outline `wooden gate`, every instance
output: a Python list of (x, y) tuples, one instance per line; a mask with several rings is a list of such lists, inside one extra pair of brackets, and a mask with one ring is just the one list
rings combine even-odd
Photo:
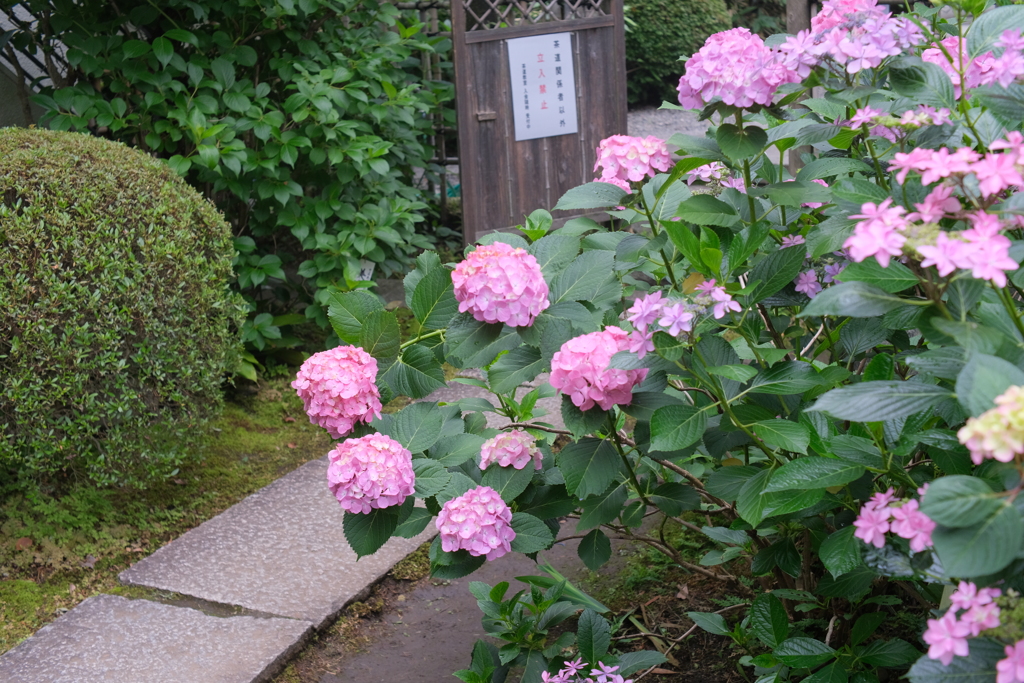
[[(452, 0), (452, 13), (464, 240), (468, 245), (487, 232), (506, 230), (524, 222), (524, 216), (538, 208), (551, 208), (565, 191), (593, 179), (597, 145), (604, 137), (627, 133), (623, 0)], [(513, 102), (514, 96), (508, 49), (509, 39), (570, 32), (575, 85), (578, 133), (516, 141)], [(555, 212), (556, 225), (574, 214)]]

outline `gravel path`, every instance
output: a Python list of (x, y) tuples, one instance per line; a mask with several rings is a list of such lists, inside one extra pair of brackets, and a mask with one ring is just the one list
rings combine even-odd
[(628, 134), (632, 136), (645, 137), (651, 135), (667, 141), (674, 133), (682, 133), (691, 135), (702, 136), (708, 126), (708, 122), (699, 122), (696, 112), (673, 110), (663, 110), (652, 107), (628, 111)]

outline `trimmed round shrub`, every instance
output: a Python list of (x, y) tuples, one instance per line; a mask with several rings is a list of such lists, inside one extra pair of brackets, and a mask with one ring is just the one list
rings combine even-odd
[(239, 296), (229, 291), (233, 251), (229, 230), (222, 215), (162, 162), (125, 145), (81, 134), (10, 128), (0, 130), (0, 469), (24, 479), (62, 484), (62, 478), (85, 477), (97, 483), (131, 485), (171, 473), (194, 447), (206, 421), (216, 414), (222, 402), (221, 379), (235, 361), (244, 306)]
[(664, 100), (676, 103), (676, 89), (685, 64), (678, 59), (687, 58), (700, 49), (710, 35), (733, 28), (730, 15), (723, 0), (627, 0), (627, 17), (632, 22), (626, 34), (626, 47), (628, 99), (630, 105), (658, 105)]

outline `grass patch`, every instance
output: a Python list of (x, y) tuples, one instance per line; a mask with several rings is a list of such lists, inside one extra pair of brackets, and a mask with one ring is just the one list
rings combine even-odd
[(192, 463), (182, 467), (174, 477), (142, 489), (97, 489), (85, 485), (73, 487), (58, 499), (40, 491), (12, 492), (0, 508), (0, 608), (0, 653), (7, 650), (89, 596), (106, 592), (141, 598), (148, 592), (118, 585), (117, 574), (146, 555), (304, 463), (325, 455), (332, 443), (325, 431), (309, 423), (300, 401), (288, 385), (291, 377), (280, 377), (262, 383), (258, 392), (239, 392), (230, 397), (220, 418), (214, 423), (207, 443)]

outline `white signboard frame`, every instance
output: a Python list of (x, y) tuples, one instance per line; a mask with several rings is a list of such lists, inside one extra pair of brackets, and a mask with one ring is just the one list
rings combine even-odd
[(570, 31), (507, 40), (515, 132), (515, 140), (520, 141), (578, 133), (578, 116), (572, 45), (573, 35)]

